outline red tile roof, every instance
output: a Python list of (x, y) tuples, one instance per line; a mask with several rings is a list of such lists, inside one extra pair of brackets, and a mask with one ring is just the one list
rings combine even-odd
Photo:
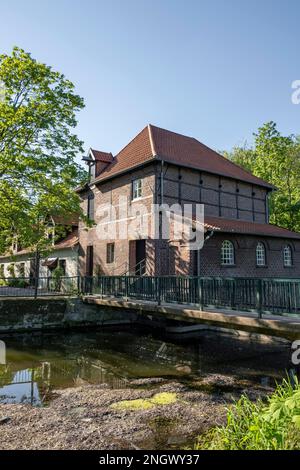
[(77, 228), (79, 221), (79, 215), (77, 214), (71, 214), (67, 217), (57, 216), (53, 216), (52, 218), (56, 225), (67, 226), (76, 226)]
[(240, 180), (272, 189), (274, 186), (255, 176), (227, 159), (194, 138), (175, 133), (152, 125), (148, 125), (124, 148), (118, 153), (111, 163), (99, 176), (95, 181), (100, 181), (136, 167), (147, 162), (155, 160), (163, 160), (172, 163)]
[(76, 229), (71, 232), (63, 239), (56, 243), (55, 244), (53, 248), (55, 250), (63, 249), (67, 248), (71, 248), (77, 245), (79, 241), (78, 233), (78, 229)]
[(147, 162), (155, 159), (151, 146), (149, 130), (149, 127), (147, 126), (125, 147), (114, 157), (113, 161), (101, 174), (95, 181), (100, 181), (107, 178), (111, 177)]
[[(73, 229), (66, 237), (54, 244), (50, 251), (58, 250), (62, 249), (71, 248), (75, 247), (78, 243), (79, 242), (78, 233), (78, 229)], [(1, 259), (13, 256), (16, 257), (20, 255), (28, 254), (32, 253), (32, 250), (26, 248), (17, 252), (12, 255), (11, 253), (7, 253), (0, 255), (0, 259)]]
[(227, 233), (265, 236), (285, 238), (300, 239), (300, 233), (294, 232), (278, 226), (270, 224), (245, 221), (238, 219), (228, 219), (217, 217), (205, 216), (205, 230), (213, 230)]
[(94, 149), (90, 149), (96, 161), (97, 160), (103, 162), (111, 163), (113, 160), (113, 155), (110, 153), (99, 151)]

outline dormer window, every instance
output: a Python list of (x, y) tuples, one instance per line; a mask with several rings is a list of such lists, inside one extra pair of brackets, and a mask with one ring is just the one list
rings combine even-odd
[(142, 179), (140, 178), (132, 181), (132, 200), (137, 199), (141, 197), (142, 197)]
[(110, 153), (96, 150), (90, 148), (87, 155), (81, 159), (88, 165), (89, 169), (89, 179), (92, 181), (100, 175), (113, 161), (113, 155)]
[(94, 162), (90, 164), (90, 175), (92, 180), (95, 179), (96, 175), (96, 162)]

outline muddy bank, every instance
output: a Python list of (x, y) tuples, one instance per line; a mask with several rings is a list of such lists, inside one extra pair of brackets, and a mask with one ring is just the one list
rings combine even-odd
[[(188, 385), (178, 381), (167, 382), (161, 379), (131, 381), (128, 389), (110, 389), (103, 385), (90, 385), (56, 391), (48, 405), (43, 407), (32, 407), (28, 405), (16, 404), (0, 405), (0, 449), (104, 449), (108, 450), (121, 449), (180, 449), (193, 442), (194, 438), (211, 427), (224, 423), (226, 416), (226, 407), (246, 391), (254, 399), (271, 392), (271, 388), (243, 381), (236, 381), (233, 377), (212, 375), (204, 380), (190, 381)], [(132, 407), (131, 400), (138, 400)]]

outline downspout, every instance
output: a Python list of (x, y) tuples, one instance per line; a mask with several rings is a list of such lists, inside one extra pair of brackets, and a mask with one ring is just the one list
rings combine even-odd
[(161, 185), (160, 183), (161, 189), (160, 187), (161, 191), (161, 196), (160, 200), (161, 199), (160, 203), (161, 205), (163, 204), (164, 194), (164, 180), (163, 176), (164, 166), (164, 162), (165, 161), (161, 160), (161, 172), (160, 177)]
[(270, 194), (271, 194), (276, 190), (272, 189), (271, 191), (267, 191), (266, 195), (265, 196), (265, 200), (266, 216), (266, 223), (269, 224), (269, 218), (270, 214), (269, 205), (269, 200)]
[(274, 188), (267, 192), (265, 201), (266, 207), (266, 223), (269, 224), (270, 222), (270, 209), (269, 205), (270, 201), (270, 195), (277, 191), (277, 188)]
[[(164, 173), (163, 175), (164, 169), (164, 162), (165, 161), (161, 160), (161, 164), (160, 181), (160, 206), (164, 205), (163, 204), (164, 198)], [(159, 237), (160, 245), (162, 242), (162, 213), (160, 209), (159, 214)], [(161, 275), (162, 271), (162, 256), (160, 256), (160, 264), (159, 275)]]

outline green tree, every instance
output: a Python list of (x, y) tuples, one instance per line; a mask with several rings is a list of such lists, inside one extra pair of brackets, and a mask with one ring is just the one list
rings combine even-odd
[(235, 146), (230, 152), (226, 151), (222, 152), (224, 156), (232, 161), (236, 164), (242, 167), (248, 171), (253, 172), (255, 164), (256, 158), (256, 154), (253, 148), (249, 147), (245, 142), (245, 145), (241, 147)]
[(85, 173), (76, 162), (76, 157), (82, 150), (82, 143), (72, 130), (77, 126), (76, 113), (84, 107), (83, 99), (74, 92), (74, 85), (61, 74), (50, 67), (33, 59), (30, 54), (16, 47), (10, 55), (0, 55), (0, 82), (1, 86), (0, 107), (0, 252), (8, 248), (13, 236), (17, 235), (19, 242), (24, 246), (35, 246), (40, 243), (45, 244), (46, 219), (50, 216), (66, 217), (73, 213), (80, 213), (79, 198), (73, 189), (86, 178)]
[(230, 159), (255, 175), (267, 181), (276, 187), (278, 191), (273, 191), (269, 198), (270, 216), (270, 222), (291, 230), (300, 231), (300, 142), (299, 138), (292, 135), (288, 136), (284, 136), (280, 134), (275, 123), (271, 121), (262, 125), (254, 135), (254, 147), (236, 147), (230, 152), (224, 152), (224, 156)]

